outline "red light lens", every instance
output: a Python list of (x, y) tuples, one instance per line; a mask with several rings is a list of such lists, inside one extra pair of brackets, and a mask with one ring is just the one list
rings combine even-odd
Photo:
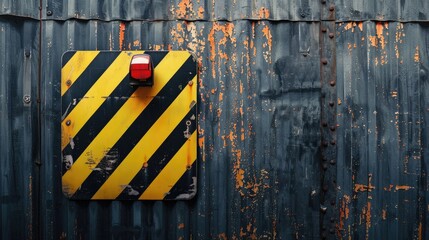
[(134, 55), (131, 60), (130, 69), (130, 74), (133, 79), (142, 80), (146, 80), (152, 77), (152, 65), (150, 55), (146, 54), (137, 54), (139, 55)]

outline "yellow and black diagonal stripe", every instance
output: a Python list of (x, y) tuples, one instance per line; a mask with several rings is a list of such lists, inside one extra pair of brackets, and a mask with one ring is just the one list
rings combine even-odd
[(130, 61), (133, 55), (143, 53), (143, 51), (123, 51), (119, 52), (105, 51), (71, 51), (64, 54), (62, 60), (61, 85), (62, 115), (61, 127), (62, 173), (62, 186), (64, 194), (71, 199), (111, 199), (134, 200), (189, 199), (196, 194), (197, 122), (197, 69), (195, 59), (186, 51), (146, 51), (152, 58), (154, 69), (154, 84), (150, 87), (138, 87), (130, 85), (129, 68)]

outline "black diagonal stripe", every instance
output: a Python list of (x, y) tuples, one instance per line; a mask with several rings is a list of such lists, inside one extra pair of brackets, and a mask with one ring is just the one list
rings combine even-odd
[[(71, 155), (73, 159), (77, 159), (89, 145), (98, 134), (117, 112), (125, 103), (128, 97), (130, 97), (136, 88), (129, 86), (129, 79), (128, 75), (127, 75), (104, 102), (84, 125), (80, 131), (76, 135), (73, 139), (73, 144), (74, 148), (72, 150), (71, 144), (68, 144), (63, 151), (63, 155)], [(166, 54), (155, 54), (152, 58), (154, 66), (158, 65)], [(66, 170), (62, 172), (65, 174)]]
[(62, 56), (62, 68), (64, 67), (69, 60), (73, 57), (76, 52), (77, 51), (69, 51), (65, 52)]
[(98, 54), (95, 58), (82, 73), (71, 86), (62, 98), (62, 115), (60, 116), (66, 117), (74, 108), (77, 104), (79, 100), (83, 98), (88, 91), (95, 83), (108, 68), (112, 63), (118, 56), (121, 52), (104, 52)]
[[(184, 133), (187, 129), (186, 122), (192, 118), (192, 116), (196, 117), (196, 110), (195, 105), (189, 112), (181, 121), (178, 125), (171, 133), (168, 137), (148, 160), (148, 168), (141, 168), (140, 170), (130, 183), (128, 188), (124, 188), (124, 191), (119, 195), (117, 199), (138, 200), (140, 196), (168, 163), (185, 143), (188, 139), (184, 137)], [(189, 126), (189, 130), (190, 134), (193, 134), (196, 128), (196, 121), (191, 121), (191, 125)], [(132, 190), (137, 191), (140, 195), (134, 195)]]
[(197, 189), (197, 178), (196, 180), (197, 172), (197, 161), (194, 161), (192, 167), (185, 172), (170, 191), (168, 195), (165, 196), (164, 200), (187, 200), (191, 198), (196, 195)]
[(115, 156), (116, 160), (114, 164), (109, 163), (111, 159), (103, 158), (100, 162), (97, 167), (101, 169), (105, 169), (105, 166), (109, 166), (110, 170), (97, 171), (93, 171), (73, 196), (74, 199), (84, 199), (94, 195), (110, 175), (141, 139), (156, 121), (186, 86), (188, 82), (196, 76), (196, 69), (192, 57), (189, 57), (179, 70), (174, 75), (158, 94), (149, 104), (146, 108), (138, 117), (106, 155)]

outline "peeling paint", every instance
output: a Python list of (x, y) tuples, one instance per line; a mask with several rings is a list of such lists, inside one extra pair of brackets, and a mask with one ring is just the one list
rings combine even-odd
[(119, 49), (122, 50), (124, 45), (125, 27), (125, 23), (123, 22), (121, 22), (119, 26)]
[(419, 61), (420, 63), (420, 55), (419, 46), (416, 46), (416, 49), (414, 55), (414, 62), (418, 63)]

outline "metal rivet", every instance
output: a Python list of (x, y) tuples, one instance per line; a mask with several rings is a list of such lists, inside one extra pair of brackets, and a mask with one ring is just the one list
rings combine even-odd
[(326, 58), (322, 58), (321, 62), (325, 65), (329, 62), (328, 61)]
[(25, 50), (25, 55), (27, 58), (31, 56), (29, 55), (31, 55), (29, 50)]
[(329, 126), (328, 125), (328, 124), (325, 120), (323, 123), (322, 121), (322, 126), (325, 127)]
[(67, 80), (66, 83), (67, 86), (71, 86), (72, 82), (71, 80)]
[(330, 160), (330, 164), (333, 165), (337, 164), (336, 163), (336, 161), (334, 160)]
[(336, 143), (335, 139), (334, 141), (333, 139), (330, 143), (332, 144), (330, 145), (335, 145)]
[(327, 170), (328, 166), (327, 163), (323, 163), (322, 166), (323, 170)]
[(335, 131), (336, 129), (336, 127), (335, 126), (331, 126), (330, 129), (331, 131)]
[(71, 121), (69, 120), (67, 120), (66, 123), (67, 126), (70, 126), (71, 125)]
[(23, 102), (26, 104), (29, 104), (31, 101), (31, 97), (29, 95), (25, 95), (23, 98)]
[(53, 14), (51, 10), (47, 10), (46, 14), (48, 15), (46, 16), (51, 16)]
[(334, 33), (329, 33), (329, 38), (334, 38)]
[(325, 213), (327, 211), (327, 207), (323, 205), (320, 205), (320, 209), (322, 213)]
[(321, 31), (325, 33), (326, 31), (327, 33), (327, 28), (322, 28)]
[(188, 84), (190, 86), (194, 85), (193, 84), (193, 81), (189, 81)]
[(189, 170), (193, 169), (192, 168), (192, 165), (187, 165), (186, 169)]
[(328, 191), (328, 185), (325, 184), (323, 187), (323, 191), (326, 192)]
[(330, 11), (334, 11), (335, 10), (335, 6), (333, 5), (332, 4), (329, 8)]
[(326, 0), (321, 0), (322, 5), (323, 4), (326, 4)]
[(143, 168), (147, 168), (148, 167), (148, 163), (146, 162), (144, 162), (143, 167)]
[(336, 82), (335, 80), (331, 80), (330, 83), (331, 86), (335, 86)]
[(329, 104), (329, 106), (333, 107), (335, 103), (332, 101), (330, 101)]

